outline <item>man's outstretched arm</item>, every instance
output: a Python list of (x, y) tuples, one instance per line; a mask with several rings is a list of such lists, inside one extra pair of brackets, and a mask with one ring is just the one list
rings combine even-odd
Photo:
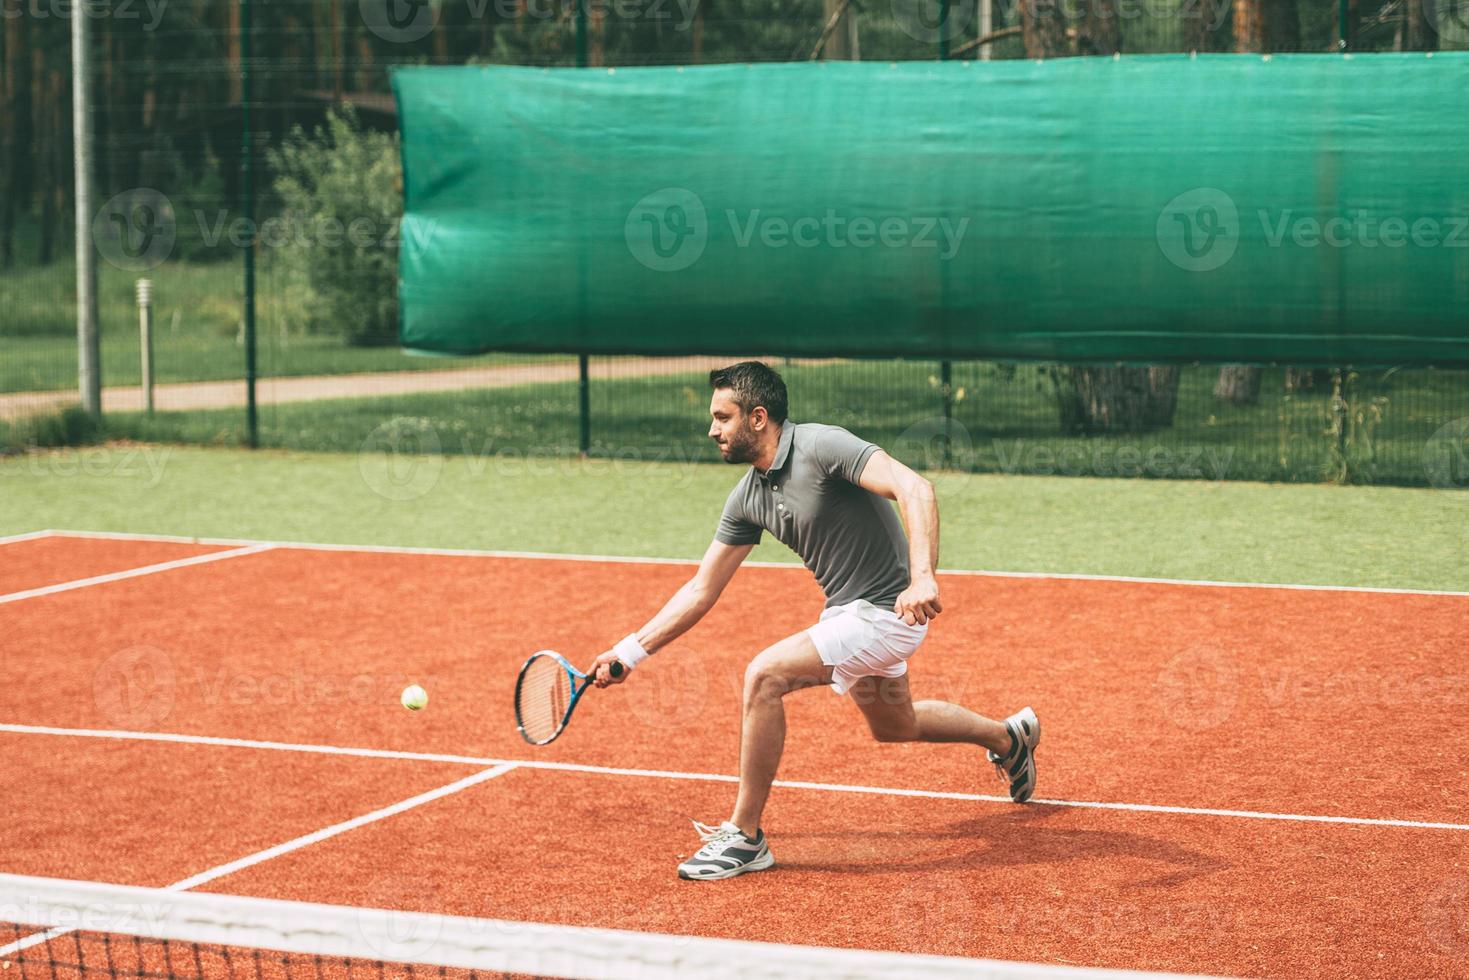
[[(750, 545), (731, 545), (715, 540), (710, 544), (694, 576), (677, 591), (651, 620), (619, 646), (633, 639), (641, 650), (650, 655), (690, 629), (714, 606), (727, 583), (754, 546)], [(619, 679), (612, 678), (608, 668), (613, 661), (629, 659), (615, 648), (597, 657), (597, 686), (603, 687), (627, 677), (629, 671), (624, 671)], [(634, 652), (633, 659), (642, 659)]]
[(939, 537), (938, 507), (932, 483), (883, 451), (878, 450), (867, 460), (858, 482), (864, 489), (898, 502), (909, 540), (910, 585), (897, 599), (894, 612), (911, 625), (925, 623), (942, 611), (935, 574), (938, 559)]

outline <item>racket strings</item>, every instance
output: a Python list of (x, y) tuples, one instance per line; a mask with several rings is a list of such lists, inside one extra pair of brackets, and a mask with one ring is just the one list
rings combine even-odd
[(573, 694), (571, 677), (559, 663), (550, 657), (539, 657), (527, 668), (519, 693), (520, 721), (526, 736), (533, 742), (543, 742), (554, 736), (564, 718)]

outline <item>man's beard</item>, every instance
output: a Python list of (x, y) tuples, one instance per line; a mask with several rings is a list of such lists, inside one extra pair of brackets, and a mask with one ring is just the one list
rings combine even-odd
[(721, 450), (724, 461), (733, 464), (752, 463), (756, 457), (757, 439), (752, 429), (743, 425)]

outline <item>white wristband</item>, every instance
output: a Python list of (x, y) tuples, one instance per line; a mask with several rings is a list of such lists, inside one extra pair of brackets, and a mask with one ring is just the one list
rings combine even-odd
[(630, 634), (615, 645), (612, 651), (629, 669), (632, 669), (651, 655), (641, 644), (638, 640), (636, 634)]

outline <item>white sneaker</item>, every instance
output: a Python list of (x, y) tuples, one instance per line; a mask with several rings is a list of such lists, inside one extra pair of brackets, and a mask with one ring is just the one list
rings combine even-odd
[(749, 838), (733, 823), (726, 821), (716, 828), (693, 821), (695, 828), (705, 843), (693, 856), (679, 865), (678, 872), (680, 878), (688, 880), (715, 880), (733, 877), (747, 872), (767, 869), (775, 864), (762, 829), (755, 838)]
[(1000, 779), (1008, 785), (1010, 795), (1013, 801), (1019, 803), (1027, 802), (1032, 796), (1036, 781), (1035, 750), (1040, 738), (1041, 730), (1037, 716), (1031, 707), (1026, 707), (1005, 720), (1004, 724), (1013, 742), (1009, 752), (1002, 758), (993, 752), (987, 752), (988, 761), (994, 765)]

